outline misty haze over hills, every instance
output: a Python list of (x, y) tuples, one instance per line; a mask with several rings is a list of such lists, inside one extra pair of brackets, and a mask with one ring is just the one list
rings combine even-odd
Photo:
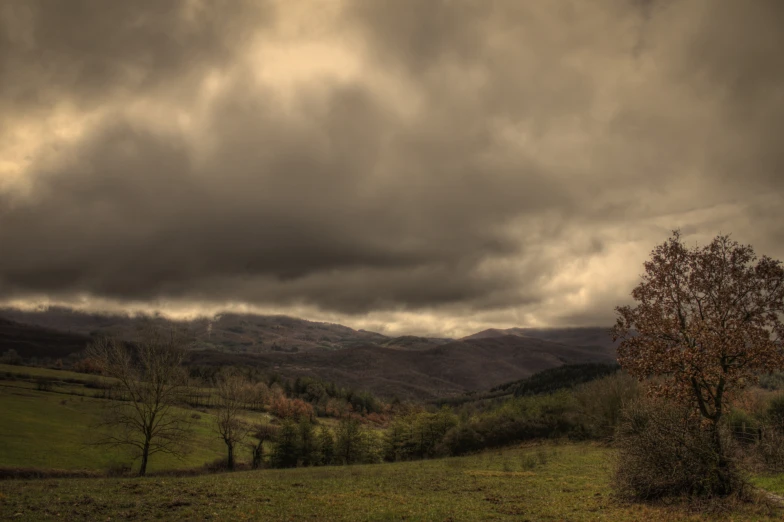
[[(616, 352), (606, 328), (486, 330), (460, 339), (430, 338), (412, 336), (390, 337), (336, 324), (315, 322), (283, 316), (221, 314), (212, 319), (204, 318), (176, 322), (191, 331), (196, 339), (189, 361), (190, 365), (244, 365), (256, 367), (288, 377), (313, 376), (383, 395), (405, 398), (432, 398), (453, 395), (473, 390), (485, 390), (500, 384), (525, 377), (542, 370), (570, 363), (613, 362)], [(132, 340), (138, 328), (146, 321), (165, 325), (169, 320), (161, 316), (140, 316), (89, 314), (62, 308), (53, 308), (43, 311), (25, 311), (7, 308), (0, 311), (0, 352), (12, 349), (25, 358), (60, 358), (82, 351), (91, 338), (98, 335), (112, 335)]]

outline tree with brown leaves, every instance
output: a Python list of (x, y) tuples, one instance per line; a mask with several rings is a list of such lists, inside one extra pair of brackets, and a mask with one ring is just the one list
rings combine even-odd
[(782, 351), (784, 300), (784, 270), (781, 262), (765, 256), (757, 258), (751, 246), (739, 244), (725, 235), (718, 236), (707, 246), (688, 248), (681, 240), (680, 232), (676, 230), (668, 240), (654, 249), (645, 264), (641, 282), (631, 293), (637, 305), (617, 307), (618, 319), (613, 331), (614, 340), (621, 340), (618, 350), (618, 361), (627, 372), (640, 379), (660, 377), (650, 388), (652, 393), (693, 406), (713, 435), (714, 452), (717, 456), (717, 472), (721, 474), (727, 463), (719, 432), (719, 425), (733, 395), (756, 379), (760, 373), (784, 368), (784, 355)]

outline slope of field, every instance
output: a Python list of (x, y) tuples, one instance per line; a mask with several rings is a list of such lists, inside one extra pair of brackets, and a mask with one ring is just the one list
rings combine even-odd
[(208, 351), (192, 352), (189, 364), (222, 365), (228, 364), (256, 366), (288, 377), (303, 376), (315, 376), (355, 388), (366, 389), (380, 395), (390, 397), (428, 399), (458, 394), (472, 390), (481, 390), (528, 376), (536, 372), (568, 363), (609, 362), (615, 360), (611, 350), (595, 347), (576, 347), (516, 336), (507, 336), (495, 338), (455, 341), (431, 348), (419, 350), (404, 350), (384, 348), (372, 345), (341, 350), (285, 354), (273, 353), (239, 355)]
[[(360, 521), (374, 520), (465, 521), (488, 520), (653, 521), (712, 520), (716, 517), (698, 515), (683, 506), (620, 503), (612, 498), (609, 484), (612, 450), (585, 444), (549, 445), (529, 446), (459, 458), (389, 464), (255, 471), (181, 478), (71, 479), (0, 482), (0, 519), (31, 521), (58, 520), (262, 520), (266, 521), (303, 520)], [(749, 504), (724, 515), (733, 520), (779, 520), (782, 512), (769, 507)]]
[[(118, 464), (131, 464), (131, 458), (124, 450), (92, 446), (87, 444), (95, 434), (91, 426), (99, 420), (105, 401), (88, 397), (38, 391), (17, 382), (1, 381), (0, 386), (0, 410), (2, 414), (0, 425), (0, 466), (7, 467), (58, 469), (87, 469), (104, 470)], [(200, 412), (198, 419), (194, 419), (194, 436), (190, 444), (190, 452), (183, 461), (166, 455), (157, 455), (150, 459), (149, 471), (197, 467), (224, 455), (225, 446), (212, 430), (211, 415)]]

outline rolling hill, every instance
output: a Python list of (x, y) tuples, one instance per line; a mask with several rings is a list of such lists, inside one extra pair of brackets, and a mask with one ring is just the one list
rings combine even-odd
[[(459, 340), (405, 336), (393, 338), (336, 324), (314, 322), (282, 316), (265, 316), (224, 314), (211, 319), (199, 319), (182, 323), (192, 330), (197, 340), (188, 360), (190, 365), (249, 365), (287, 377), (314, 376), (357, 389), (365, 389), (386, 397), (429, 399), (483, 390), (565, 364), (615, 361), (615, 348), (602, 328), (546, 330), (517, 329), (503, 330), (487, 330)], [(64, 309), (54, 309), (43, 312), (0, 311), (7, 319), (0, 321), (0, 352), (12, 348), (25, 358), (38, 357), (58, 358), (83, 350), (92, 335), (113, 334), (131, 340), (142, 320), (165, 323), (167, 319), (85, 314)]]
[(0, 318), (0, 354), (13, 350), (26, 359), (35, 358), (47, 358), (56, 359), (65, 357), (72, 353), (77, 353), (84, 350), (90, 338), (84, 335), (59, 331)]

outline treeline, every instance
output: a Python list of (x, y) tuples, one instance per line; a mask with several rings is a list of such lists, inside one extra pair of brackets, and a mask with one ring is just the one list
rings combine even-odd
[(190, 366), (189, 371), (192, 383), (185, 400), (193, 407), (214, 407), (217, 400), (212, 390), (222, 374), (228, 371), (243, 377), (249, 389), (245, 395), (248, 399), (246, 409), (260, 411), (268, 411), (281, 418), (298, 418), (303, 415), (319, 417), (341, 418), (347, 416), (362, 416), (377, 424), (385, 424), (389, 417), (391, 405), (370, 393), (340, 386), (333, 382), (313, 377), (298, 377), (294, 379), (288, 379), (276, 373), (265, 373), (257, 368), (249, 367), (220, 368), (213, 366)]
[(328, 465), (347, 465), (361, 463), (375, 463), (381, 461), (381, 434), (355, 418), (347, 417), (340, 420), (333, 432), (325, 425), (317, 426), (309, 419), (302, 418), (299, 422), (292, 419), (285, 420), (278, 426), (272, 439), (272, 450), (269, 455), (267, 463), (270, 467), (283, 468)]
[(620, 369), (619, 365), (603, 363), (586, 363), (584, 364), (569, 364), (536, 373), (526, 378), (509, 382), (493, 387), (488, 392), (479, 393), (472, 391), (461, 396), (438, 399), (432, 402), (438, 407), (446, 406), (457, 407), (467, 404), (497, 405), (511, 396), (523, 396), (553, 393), (562, 389), (571, 389), (583, 384), (615, 373)]
[(276, 436), (271, 439), (272, 450), (267, 463), (273, 467), (363, 463), (412, 460), (461, 455), (534, 439), (558, 438), (607, 440), (611, 439), (619, 422), (622, 406), (639, 396), (637, 382), (622, 372), (615, 372), (575, 387), (550, 393), (512, 397), (494, 401), (491, 406), (470, 404), (428, 411), (420, 407), (402, 407), (383, 432), (370, 428), (358, 419), (349, 417), (341, 419), (333, 435), (325, 426), (316, 427), (310, 420), (303, 418), (297, 423), (291, 420), (283, 423)]
[(501, 391), (510, 393), (516, 396), (534, 395), (546, 393), (552, 393), (565, 388), (573, 388), (580, 385), (615, 373), (621, 368), (618, 364), (596, 363), (587, 363), (583, 364), (568, 364), (539, 372), (527, 378), (505, 384), (492, 388), (491, 392)]

